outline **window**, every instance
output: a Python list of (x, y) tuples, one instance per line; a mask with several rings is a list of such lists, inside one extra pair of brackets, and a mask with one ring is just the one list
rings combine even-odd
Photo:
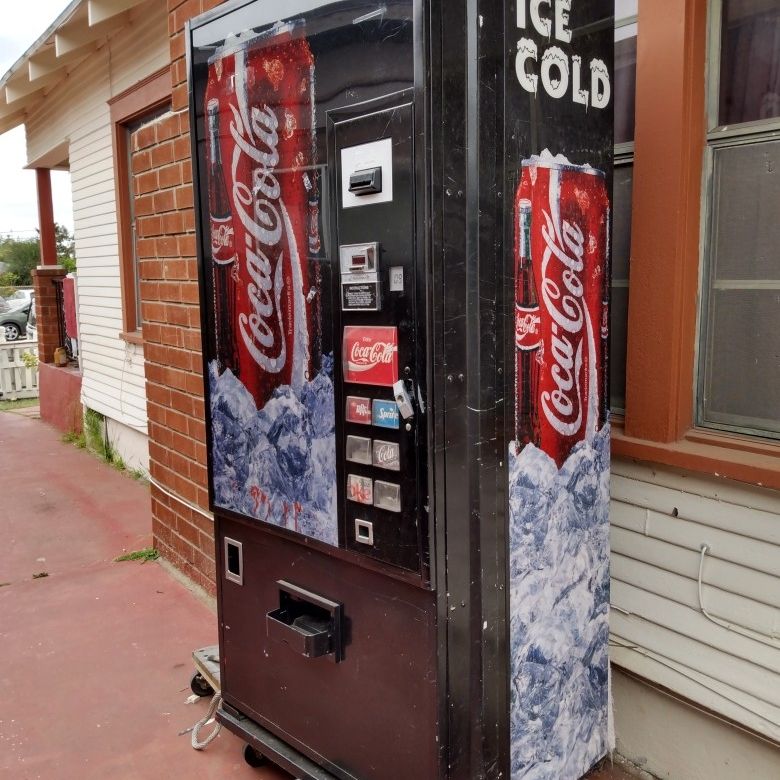
[(637, 0), (624, 0), (616, 4), (614, 100), (615, 104), (615, 161), (613, 195), (613, 239), (611, 289), (611, 317), (610, 406), (613, 412), (623, 415), (625, 408), (627, 336), (633, 176), (637, 42)]
[(704, 248), (702, 303), (700, 315), (696, 421), (699, 426), (780, 439), (780, 205), (780, 4), (767, 0), (721, 0), (713, 4), (710, 31), (709, 127), (706, 155), (706, 221)]
[(144, 126), (169, 110), (171, 89), (170, 72), (167, 66), (113, 98), (109, 102), (113, 132), (114, 157), (120, 273), (122, 296), (123, 338), (130, 342), (141, 343), (140, 281), (139, 268), (136, 251), (136, 238), (132, 168), (133, 140), (137, 134), (142, 133)]

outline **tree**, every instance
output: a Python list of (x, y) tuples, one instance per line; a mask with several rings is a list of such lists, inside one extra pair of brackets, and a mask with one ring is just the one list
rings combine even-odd
[(58, 260), (62, 265), (64, 260), (75, 260), (75, 243), (73, 235), (69, 233), (67, 228), (55, 222), (55, 236)]
[(31, 272), (40, 263), (40, 252), (39, 241), (35, 239), (18, 240), (8, 237), (0, 240), (0, 261), (4, 266), (7, 273), (12, 275), (17, 281), (17, 285), (28, 286), (32, 284)]
[(75, 249), (75, 243), (74, 236), (70, 234), (66, 227), (55, 223), (55, 235), (57, 250), (58, 262), (65, 268), (67, 272), (76, 272)]
[[(8, 237), (0, 239), (0, 263), (3, 267), (6, 280), (14, 279), (17, 286), (27, 286), (32, 285), (32, 272), (40, 263), (40, 244), (38, 238), (19, 240)], [(74, 239), (66, 227), (55, 223), (55, 234), (58, 262), (65, 267), (67, 271), (75, 271), (74, 244)]]

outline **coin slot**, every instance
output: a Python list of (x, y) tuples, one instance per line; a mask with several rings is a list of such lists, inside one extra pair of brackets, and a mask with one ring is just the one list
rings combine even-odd
[(242, 543), (226, 537), (224, 539), (225, 565), (225, 575), (226, 579), (239, 585), (243, 585), (243, 558)]

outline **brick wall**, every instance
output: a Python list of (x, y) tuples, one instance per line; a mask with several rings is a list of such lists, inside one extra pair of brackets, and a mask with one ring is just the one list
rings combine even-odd
[(35, 294), (36, 323), (38, 343), (38, 352), (40, 361), (46, 363), (54, 363), (54, 350), (60, 346), (58, 319), (58, 311), (54, 281), (65, 277), (66, 272), (62, 266), (40, 266), (32, 271)]
[(181, 501), (152, 486), (153, 542), (162, 555), (197, 583), (213, 594), (215, 587), (213, 524), (209, 518), (187, 506), (187, 502), (208, 510), (199, 300), (196, 257), (184, 34), (184, 21), (220, 3), (207, 0), (168, 0), (172, 87), (171, 112), (136, 131), (131, 143), (132, 167), (137, 225), (137, 252), (139, 257), (149, 433), (150, 472), (153, 479)]

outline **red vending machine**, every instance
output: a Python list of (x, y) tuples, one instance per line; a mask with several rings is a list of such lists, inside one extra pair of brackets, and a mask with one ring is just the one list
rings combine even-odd
[(609, 430), (606, 407), (611, 153), (612, 3), (605, 0), (423, 2), (419, 0), (232, 0), (189, 23), (187, 33), (200, 275), (210, 489), (217, 546), (222, 707), (217, 718), (246, 741), (251, 759), (263, 756), (303, 779), (578, 778), (608, 751), (608, 516)]

